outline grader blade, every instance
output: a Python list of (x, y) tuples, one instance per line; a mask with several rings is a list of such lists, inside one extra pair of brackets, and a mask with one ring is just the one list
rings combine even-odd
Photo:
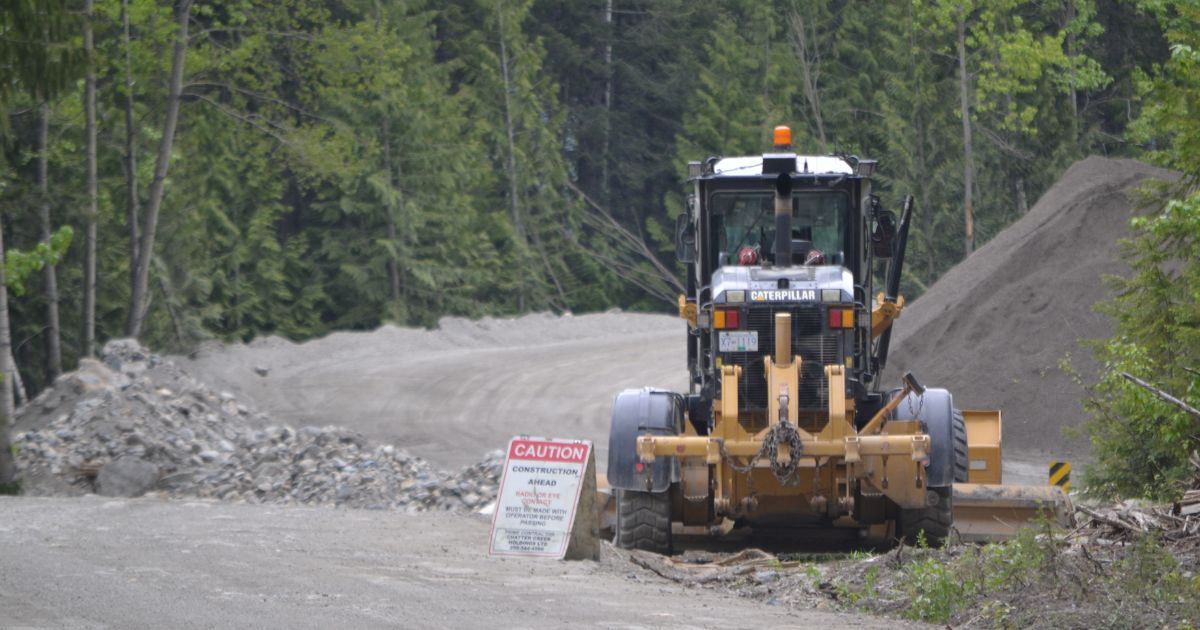
[(1069, 496), (1056, 486), (1006, 485), (959, 483), (953, 485), (953, 517), (954, 527), (964, 542), (990, 542), (1012, 538), (1020, 527), (1034, 526), (1044, 519), (1061, 528), (1071, 527), (1073, 508)]

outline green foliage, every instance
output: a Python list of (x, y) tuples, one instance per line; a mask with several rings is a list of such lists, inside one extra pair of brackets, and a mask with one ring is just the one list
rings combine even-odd
[(1196, 114), (1200, 105), (1200, 3), (1193, 0), (1170, 1), (1164, 0), (1146, 0), (1139, 5), (1158, 17), (1169, 44), (1170, 54), (1165, 63), (1156, 67), (1153, 75), (1143, 75), (1136, 85), (1144, 103), (1143, 113), (1130, 129), (1133, 139), (1149, 146), (1148, 156), (1162, 165), (1185, 173), (1193, 186), (1200, 178), (1200, 118)]
[(933, 556), (912, 562), (905, 566), (904, 574), (910, 601), (904, 615), (911, 619), (936, 623), (946, 623), (975, 595), (974, 584), (962, 581), (956, 573), (939, 559)]
[(5, 112), (8, 101), (21, 91), (32, 98), (41, 95), (53, 97), (61, 93), (80, 72), (82, 63), (81, 49), (71, 41), (77, 31), (78, 23), (72, 3), (65, 0), (9, 0), (0, 11), (0, 61), (5, 67), (5, 80), (0, 82), (0, 112)]
[[(899, 585), (906, 597), (903, 614), (910, 619), (946, 623), (965, 611), (976, 607), (979, 601), (1005, 591), (1027, 589), (1052, 572), (1060, 544), (1047, 521), (1037, 527), (1029, 527), (1018, 530), (1016, 537), (1010, 541), (979, 546), (964, 546), (951, 551), (948, 546), (940, 550), (930, 550), (923, 541), (919, 540), (912, 560), (902, 566)], [(1004, 605), (993, 605), (987, 616), (1004, 615)]]
[[(442, 316), (510, 315), (533, 310), (671, 310), (680, 275), (672, 257), (674, 216), (684, 207), (686, 161), (765, 149), (773, 125), (791, 124), (797, 150), (844, 152), (882, 160), (875, 189), (892, 208), (909, 191), (919, 199), (905, 284), (910, 298), (955, 263), (959, 254), (962, 146), (950, 25), (958, 6), (966, 6), (979, 166), (977, 213), (981, 243), (1018, 215), (1017, 189), (1032, 200), (1078, 155), (1111, 145), (1139, 106), (1127, 104), (1137, 87), (1148, 95), (1138, 141), (1157, 154), (1186, 144), (1195, 105), (1168, 88), (1193, 79), (1195, 40), (1186, 23), (1192, 4), (1150, 2), (1144, 14), (1111, 2), (896, 3), (882, 2), (629, 0), (610, 13), (603, 0), (402, 0), (212, 0), (193, 5), (183, 100), (154, 256), (144, 341), (183, 350), (208, 337), (235, 340), (273, 333), (297, 339), (384, 323), (434, 327)], [(14, 248), (12, 286), (27, 289), (10, 304), (15, 339), (34, 338), (44, 329), (44, 299), (34, 278), (19, 284), (40, 254), (34, 163), (36, 93), (50, 98), (49, 199), (55, 223), (83, 232), (85, 217), (81, 11), (72, 3), (20, 0), (0, 13), (0, 60), (11, 73), (0, 94), (7, 127), (0, 129), (0, 201), (7, 243)], [(98, 332), (101, 340), (121, 334), (130, 287), (125, 141), (131, 138), (140, 203), (154, 177), (175, 28), (171, 3), (152, 0), (95, 0), (94, 30), (99, 112)], [(70, 365), (82, 319), (82, 242), (57, 253), (64, 346)], [(33, 391), (43, 380), (42, 343), (21, 344), (16, 358)], [(132, 129), (125, 129), (126, 92), (133, 97)], [(131, 23), (129, 43), (124, 39), (123, 6)], [(1177, 45), (1170, 58), (1163, 32)]]
[(1191, 371), (1200, 366), (1200, 194), (1194, 189), (1200, 178), (1200, 124), (1194, 114), (1200, 101), (1200, 57), (1194, 52), (1200, 44), (1200, 4), (1192, 0), (1177, 2), (1154, 0), (1139, 5), (1159, 20), (1171, 49), (1168, 59), (1137, 82), (1145, 105), (1141, 116), (1130, 129), (1130, 137), (1151, 147), (1149, 158), (1183, 173), (1182, 181), (1147, 191), (1147, 205), (1158, 211), (1131, 221), (1135, 236), (1123, 244), (1133, 275), (1127, 278), (1110, 278), (1113, 300), (1100, 308), (1114, 320), (1115, 336), (1096, 348), (1103, 370), (1086, 405), (1093, 417), (1084, 427), (1091, 437), (1095, 461), (1084, 476), (1090, 491), (1102, 496), (1128, 495), (1171, 499), (1184, 489), (1182, 483), (1194, 474), (1188, 463), (1189, 454), (1200, 447), (1200, 420), (1122, 377), (1122, 373), (1129, 373), (1195, 406), (1200, 405), (1200, 379)]
[(1120, 578), (1123, 589), (1143, 598), (1151, 605), (1162, 610), (1177, 614), (1182, 627), (1193, 627), (1196, 622), (1197, 605), (1200, 601), (1200, 578), (1185, 568), (1174, 554), (1153, 536), (1144, 536), (1135, 541), (1131, 552), (1117, 563), (1115, 572)]
[(9, 289), (16, 297), (25, 293), (24, 280), (47, 265), (57, 265), (69, 247), (73, 236), (73, 227), (64, 225), (52, 234), (48, 242), (39, 242), (29, 251), (7, 249), (4, 254), (5, 278)]
[(878, 596), (878, 587), (880, 576), (880, 567), (872, 566), (863, 573), (861, 588), (854, 588), (844, 581), (838, 579), (834, 583), (834, 588), (839, 600), (843, 601), (853, 607), (863, 603), (875, 600)]
[(1194, 194), (1183, 200), (1170, 200), (1159, 214), (1132, 220), (1136, 236), (1124, 244), (1133, 275), (1128, 278), (1110, 278), (1115, 298), (1101, 309), (1115, 320), (1116, 336), (1096, 349), (1104, 370), (1086, 406), (1093, 416), (1085, 428), (1091, 437), (1095, 462), (1085, 475), (1088, 490), (1102, 496), (1129, 495), (1171, 499), (1184, 489), (1181, 484), (1193, 475), (1187, 456), (1200, 445), (1200, 420), (1120, 376), (1126, 372), (1163, 389), (1194, 406), (1200, 406), (1200, 380), (1182, 368), (1200, 365), (1200, 195)]
[(969, 603), (971, 598), (979, 592), (981, 585), (978, 581), (965, 579), (938, 555), (931, 553), (923, 530), (918, 535), (917, 544), (914, 553), (917, 557), (903, 567), (903, 585), (909, 601), (904, 613), (907, 618), (937, 623), (946, 623), (965, 606)]

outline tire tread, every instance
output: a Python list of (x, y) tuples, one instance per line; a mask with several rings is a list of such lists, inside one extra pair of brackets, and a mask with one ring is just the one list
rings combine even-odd
[(969, 466), (968, 443), (963, 413), (956, 407), (953, 411), (954, 469), (954, 475), (953, 479), (955, 483), (967, 483), (969, 475)]
[(950, 535), (953, 525), (952, 488), (932, 488), (929, 490), (938, 496), (938, 502), (936, 506), (914, 509), (901, 509), (899, 515), (899, 533), (908, 544), (914, 544), (918, 541), (919, 532), (924, 531), (927, 544), (931, 547), (939, 547)]
[(639, 549), (667, 555), (672, 551), (670, 497), (668, 492), (657, 493), (621, 490), (617, 494), (617, 530), (616, 543), (618, 547), (626, 549)]

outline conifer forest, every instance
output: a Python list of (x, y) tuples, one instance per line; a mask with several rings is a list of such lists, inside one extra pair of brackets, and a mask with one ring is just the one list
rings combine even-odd
[(912, 296), (1027, 210), (1069, 164), (1087, 154), (1170, 159), (1177, 135), (1154, 123), (1195, 109), (1195, 90), (1163, 111), (1172, 84), (1195, 79), (1195, 1), (1037, 0), (705, 0), (4, 0), (0, 21), (0, 148), (0, 224), (5, 263), (0, 281), (0, 343), (18, 403), (111, 338), (133, 335), (152, 347), (183, 352), (208, 339), (234, 341), (275, 334), (296, 340), (383, 325), (434, 326), (441, 317), (608, 310), (673, 311), (682, 284), (673, 246), (673, 220), (685, 204), (687, 161), (764, 151), (774, 125), (790, 124), (798, 152), (878, 158), (877, 191), (890, 208), (911, 192), (918, 205), (904, 282)]

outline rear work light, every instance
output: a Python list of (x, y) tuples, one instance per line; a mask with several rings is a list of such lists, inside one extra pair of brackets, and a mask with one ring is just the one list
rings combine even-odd
[(829, 310), (828, 322), (831, 329), (849, 329), (854, 327), (855, 318), (853, 309), (833, 308)]
[(714, 312), (714, 327), (717, 329), (736, 329), (740, 327), (740, 311), (737, 309), (716, 309)]

